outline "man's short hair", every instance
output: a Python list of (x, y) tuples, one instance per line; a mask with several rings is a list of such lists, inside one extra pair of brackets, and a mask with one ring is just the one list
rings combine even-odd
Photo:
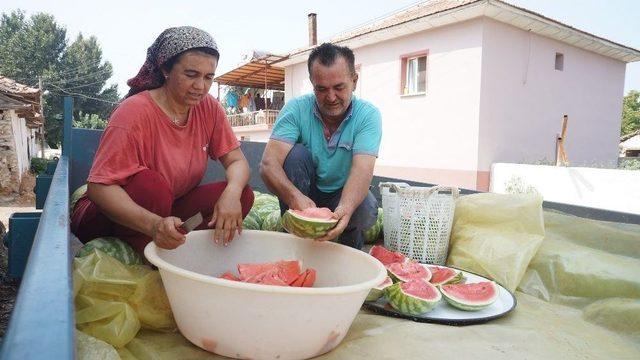
[(347, 47), (339, 46), (329, 43), (324, 43), (314, 49), (309, 56), (307, 65), (308, 65), (309, 76), (311, 76), (313, 63), (317, 60), (323, 65), (328, 67), (333, 65), (339, 56), (344, 58), (348, 65), (351, 75), (356, 75), (354, 54), (352, 50)]

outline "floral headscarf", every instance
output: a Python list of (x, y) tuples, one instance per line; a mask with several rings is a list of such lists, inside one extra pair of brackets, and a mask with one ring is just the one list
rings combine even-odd
[(163, 64), (174, 56), (190, 49), (203, 47), (212, 49), (218, 51), (217, 45), (214, 39), (206, 32), (198, 28), (187, 26), (169, 28), (163, 31), (148, 49), (146, 60), (135, 77), (126, 81), (130, 88), (126, 98), (142, 91), (158, 88), (163, 85), (165, 80), (160, 67)]

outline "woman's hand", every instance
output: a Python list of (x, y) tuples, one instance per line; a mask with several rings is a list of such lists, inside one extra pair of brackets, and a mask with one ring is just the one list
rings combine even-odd
[(222, 243), (226, 246), (233, 240), (236, 230), (239, 235), (242, 231), (242, 209), (240, 201), (240, 195), (234, 193), (227, 188), (221, 195), (214, 207), (213, 215), (211, 220), (208, 224), (209, 227), (215, 227), (214, 234), (214, 241), (217, 243)]
[(186, 241), (186, 237), (175, 228), (179, 227), (183, 223), (179, 218), (170, 216), (165, 218), (160, 219), (154, 224), (151, 236), (158, 247), (165, 249), (174, 249), (181, 245)]

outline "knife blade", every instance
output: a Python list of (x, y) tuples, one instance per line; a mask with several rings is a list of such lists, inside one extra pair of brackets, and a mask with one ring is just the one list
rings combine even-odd
[(203, 221), (203, 217), (199, 211), (198, 213), (186, 220), (181, 226), (177, 227), (177, 230), (183, 234), (186, 234), (198, 227)]

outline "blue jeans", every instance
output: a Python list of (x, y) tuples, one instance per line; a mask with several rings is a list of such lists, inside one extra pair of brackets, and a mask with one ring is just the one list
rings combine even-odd
[[(338, 206), (343, 188), (331, 193), (324, 193), (317, 189), (315, 180), (316, 176), (315, 167), (309, 150), (301, 144), (295, 144), (287, 156), (285, 160), (283, 168), (289, 180), (305, 195), (314, 201), (317, 207), (327, 207), (333, 211)], [(356, 209), (352, 215), (348, 224), (344, 231), (338, 238), (339, 243), (358, 249), (362, 248), (364, 239), (363, 232), (373, 226), (377, 218), (377, 212), (378, 204), (373, 194), (369, 191), (368, 195)], [(289, 208), (288, 205), (280, 201), (281, 214)]]

